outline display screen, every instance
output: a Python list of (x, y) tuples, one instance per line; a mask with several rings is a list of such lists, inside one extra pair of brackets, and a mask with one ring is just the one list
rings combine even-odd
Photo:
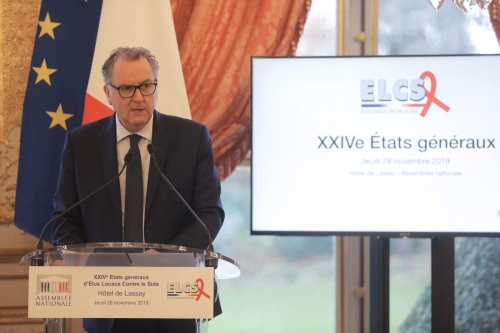
[(251, 234), (338, 234), (420, 236), (447, 233), (459, 235), (500, 235), (500, 79), (498, 73), (500, 66), (500, 55), (465, 56), (331, 57), (256, 57), (252, 59), (252, 129)]

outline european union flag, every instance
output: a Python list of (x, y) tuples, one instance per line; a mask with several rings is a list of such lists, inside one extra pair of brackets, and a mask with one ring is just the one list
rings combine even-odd
[(82, 124), (83, 113), (86, 93), (96, 42), (103, 0), (75, 1), (43, 0), (40, 11), (39, 26), (37, 32), (24, 104), (21, 135), (21, 141), (15, 215), (15, 225), (33, 235), (39, 235), (44, 226), (51, 217), (53, 208), (52, 202), (57, 183), (61, 153), (67, 131)]

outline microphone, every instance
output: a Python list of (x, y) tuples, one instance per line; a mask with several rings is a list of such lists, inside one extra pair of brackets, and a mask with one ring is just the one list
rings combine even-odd
[[(133, 156), (132, 152), (128, 152), (125, 156), (124, 160), (124, 164), (122, 168), (116, 176), (106, 183), (94, 191), (59, 214), (48, 221), (42, 230), (38, 241), (36, 245), (36, 250), (43, 250), (43, 237), (49, 225), (50, 225), (54, 222), (60, 218), (64, 216), (70, 211), (81, 204), (88, 199), (100, 191), (105, 188), (118, 179), (125, 169), (128, 164), (131, 160)], [(32, 257), (30, 265), (33, 266), (44, 266), (44, 262), (43, 258), (37, 257)]]
[[(157, 163), (155, 155), (155, 150), (154, 146), (151, 142), (147, 147), (148, 151), (150, 154), (154, 164), (159, 173), (161, 177), (169, 186), (182, 202), (196, 220), (203, 226), (204, 230), (208, 237), (209, 241), (209, 245), (208, 249), (210, 252), (214, 252), (213, 244), (211, 235), (206, 225), (198, 216), (175, 188), (167, 178), (162, 172)], [(205, 258), (205, 267), (212, 267), (217, 268), (218, 264), (217, 258)]]

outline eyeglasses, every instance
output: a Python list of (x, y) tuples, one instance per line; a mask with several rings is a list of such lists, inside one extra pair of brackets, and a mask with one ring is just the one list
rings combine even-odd
[(157, 84), (156, 82), (154, 83), (146, 83), (141, 85), (135, 86), (123, 86), (117, 87), (109, 83), (110, 86), (118, 90), (119, 95), (123, 98), (130, 98), (134, 96), (137, 88), (143, 96), (149, 96), (155, 93)]

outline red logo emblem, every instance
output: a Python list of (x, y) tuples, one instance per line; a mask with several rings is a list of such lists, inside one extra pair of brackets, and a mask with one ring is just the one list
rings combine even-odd
[(420, 78), (424, 80), (427, 78), (429, 78), (431, 85), (430, 91), (423, 87), (425, 91), (425, 95), (427, 96), (427, 102), (424, 104), (408, 104), (408, 106), (415, 107), (423, 107), (423, 108), (420, 114), (423, 118), (426, 115), (431, 105), (434, 104), (438, 105), (442, 109), (447, 112), (450, 110), (450, 107), (445, 104), (438, 99), (435, 95), (437, 87), (437, 81), (433, 73), (429, 71), (427, 71), (421, 74)]
[(200, 301), (199, 300), (202, 295), (210, 299), (210, 296), (206, 293), (204, 291), (204, 281), (200, 278), (199, 277), (196, 281), (198, 284), (198, 293), (196, 294), (192, 294), (189, 296), (196, 296), (196, 301)]

